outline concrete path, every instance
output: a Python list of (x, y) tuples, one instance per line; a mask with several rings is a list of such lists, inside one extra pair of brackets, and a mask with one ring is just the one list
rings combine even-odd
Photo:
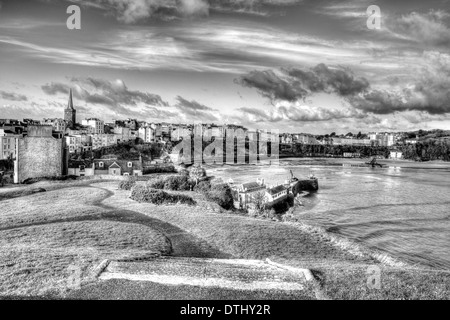
[(307, 288), (306, 282), (313, 280), (309, 270), (292, 268), (289, 270), (279, 265), (257, 260), (183, 258), (161, 257), (144, 262), (111, 262), (99, 276), (101, 280), (121, 279), (135, 281), (146, 281), (169, 285), (185, 285), (243, 290), (274, 290), (301, 291)]

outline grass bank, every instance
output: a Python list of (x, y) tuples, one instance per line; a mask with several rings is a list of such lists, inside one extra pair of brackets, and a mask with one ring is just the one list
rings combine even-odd
[[(128, 191), (116, 191), (114, 195), (106, 200), (106, 204), (116, 207), (123, 207), (172, 224), (203, 239), (213, 246), (237, 258), (256, 259), (269, 259), (295, 267), (310, 268), (322, 285), (324, 291), (331, 299), (448, 299), (450, 291), (450, 273), (443, 271), (422, 269), (418, 267), (413, 268), (387, 256), (375, 254), (342, 239), (335, 239), (318, 229), (304, 225), (302, 227), (291, 223), (276, 222), (231, 214), (223, 210), (211, 208), (211, 204), (200, 196), (196, 200), (198, 205), (194, 207), (178, 206), (156, 206), (149, 204), (141, 204), (128, 199)], [(374, 265), (380, 269), (381, 289), (372, 289), (368, 286), (369, 272)]]
[(118, 259), (133, 256), (144, 256), (150, 253), (169, 254), (173, 251), (170, 241), (162, 232), (141, 223), (131, 216), (125, 221), (120, 221), (121, 215), (112, 216), (109, 210), (97, 205), (102, 200), (110, 195), (109, 191), (86, 186), (66, 188), (0, 201), (0, 296), (43, 296), (47, 295), (63, 297), (71, 290), (76, 289), (78, 279), (81, 286), (95, 281), (91, 270), (103, 259)]

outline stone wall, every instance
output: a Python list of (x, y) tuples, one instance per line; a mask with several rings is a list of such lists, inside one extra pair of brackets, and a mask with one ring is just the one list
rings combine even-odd
[(48, 177), (56, 177), (65, 175), (67, 170), (66, 161), (67, 156), (65, 151), (63, 139), (56, 139), (51, 136), (30, 136), (19, 140), (18, 153), (18, 161), (19, 183), (29, 178)]

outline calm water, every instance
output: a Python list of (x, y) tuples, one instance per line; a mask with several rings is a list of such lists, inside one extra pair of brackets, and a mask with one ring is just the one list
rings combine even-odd
[(256, 180), (259, 177), (264, 177), (267, 183), (282, 183), (289, 175), (289, 169), (299, 178), (305, 178), (312, 172), (319, 178), (320, 191), (304, 198), (305, 207), (300, 207), (295, 211), (305, 222), (324, 227), (329, 231), (363, 243), (368, 247), (384, 251), (405, 261), (450, 270), (450, 168), (443, 166), (437, 169), (413, 168), (400, 168), (395, 164), (390, 164), (390, 168), (377, 169), (335, 166), (328, 166), (329, 162), (317, 164), (299, 160), (289, 160), (276, 167), (243, 166), (239, 167), (226, 167), (208, 170), (208, 173), (227, 180), (231, 177), (236, 183)]

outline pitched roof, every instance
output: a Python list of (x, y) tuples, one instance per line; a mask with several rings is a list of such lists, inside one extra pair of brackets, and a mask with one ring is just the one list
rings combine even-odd
[(242, 184), (242, 188), (245, 189), (251, 190), (252, 189), (262, 188), (262, 186), (256, 182), (249, 182), (251, 183), (246, 183)]
[(121, 165), (120, 167), (115, 161), (113, 164), (109, 166), (109, 168), (120, 169), (121, 169)]
[[(125, 160), (111, 159), (95, 159), (94, 162), (96, 171), (97, 170), (107, 170), (107, 169), (112, 167), (113, 168), (122, 169), (122, 172), (129, 172), (132, 170), (143, 170), (143, 167), (140, 161)], [(132, 167), (130, 169), (128, 166), (129, 161), (130, 162), (132, 163)], [(103, 162), (103, 167), (100, 167), (99, 163)]]
[(274, 195), (286, 190), (288, 188), (284, 187), (286, 186), (280, 185), (273, 188), (269, 189), (268, 190), (269, 194)]

